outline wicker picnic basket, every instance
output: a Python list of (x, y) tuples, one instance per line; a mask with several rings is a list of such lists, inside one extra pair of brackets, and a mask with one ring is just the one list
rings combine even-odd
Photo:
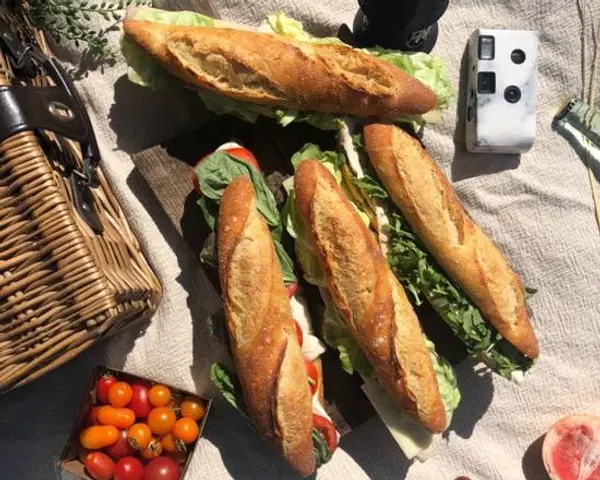
[(0, 393), (31, 381), (71, 359), (99, 340), (139, 320), (148, 319), (156, 309), (161, 295), (161, 288), (98, 165), (99, 155), (92, 128), (84, 108), (64, 70), (51, 55), (43, 33), (33, 28), (20, 8), (10, 10), (0, 3), (0, 206)]

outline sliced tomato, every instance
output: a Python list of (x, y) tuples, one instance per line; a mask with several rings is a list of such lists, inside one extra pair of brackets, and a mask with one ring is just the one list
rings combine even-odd
[(296, 294), (298, 290), (298, 283), (296, 282), (285, 285), (285, 289), (286, 295), (290, 298)]
[(296, 333), (299, 345), (300, 345), (301, 348), (303, 344), (303, 332), (298, 322), (295, 322), (295, 325)]
[(314, 395), (318, 388), (318, 373), (317, 369), (313, 363), (309, 360), (305, 358), (304, 360), (305, 366), (306, 371), (308, 375), (308, 379), (312, 395)]
[(332, 423), (326, 418), (322, 416), (313, 413), (313, 424), (315, 428), (321, 432), (327, 444), (329, 450), (332, 454), (334, 452), (337, 446), (337, 436), (335, 428)]
[[(232, 147), (221, 150), (252, 166), (258, 170), (258, 171), (262, 171), (256, 158), (250, 151), (242, 147)], [(195, 168), (211, 154), (209, 154), (201, 158), (197, 163), (192, 174), (192, 180), (195, 190), (198, 194), (202, 195), (202, 193), (195, 170)]]

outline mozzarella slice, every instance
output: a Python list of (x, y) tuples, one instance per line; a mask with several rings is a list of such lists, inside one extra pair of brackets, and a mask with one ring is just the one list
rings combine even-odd
[[(317, 392), (313, 396), (312, 401), (313, 413), (323, 417), (330, 421), (335, 427), (331, 418), (326, 411), (319, 401)], [(340, 436), (339, 432), (335, 428), (337, 440), (336, 443), (339, 443)]]
[(227, 149), (238, 148), (243, 148), (242, 146), (235, 142), (228, 142), (221, 145), (221, 146), (216, 149), (216, 151), (222, 151)]
[(300, 327), (303, 333), (303, 340), (302, 351), (304, 355), (308, 360), (313, 361), (325, 352), (326, 349), (324, 345), (316, 336), (312, 335), (313, 332), (309, 313), (306, 301), (301, 295), (296, 294), (290, 298), (290, 304), (292, 316)]
[(379, 385), (376, 380), (366, 378), (362, 388), (367, 397), (390, 432), (393, 438), (409, 460), (415, 458), (424, 461), (431, 448), (441, 439), (441, 435), (432, 433), (420, 424), (407, 415), (400, 412), (393, 399), (382, 386)]

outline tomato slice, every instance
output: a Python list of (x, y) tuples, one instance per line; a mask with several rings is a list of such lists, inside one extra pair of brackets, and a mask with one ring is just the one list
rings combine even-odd
[(296, 282), (285, 285), (285, 289), (286, 295), (290, 298), (296, 294), (298, 290), (298, 283)]
[(295, 322), (295, 325), (296, 333), (299, 345), (300, 345), (301, 348), (303, 344), (303, 332), (298, 322)]
[(331, 422), (326, 418), (322, 416), (313, 413), (313, 424), (315, 428), (321, 432), (327, 444), (329, 450), (332, 454), (334, 452), (337, 446), (337, 436), (335, 428)]
[(318, 388), (318, 373), (317, 369), (313, 363), (309, 360), (305, 358), (304, 360), (305, 366), (306, 371), (308, 375), (308, 379), (312, 395), (314, 395)]
[[(258, 171), (262, 171), (256, 158), (250, 151), (242, 147), (230, 147), (219, 151), (225, 151), (225, 152), (250, 165), (257, 169)], [(201, 158), (197, 163), (192, 174), (192, 180), (194, 189), (199, 195), (203, 195), (196, 175), (195, 168), (198, 165), (209, 156), (212, 154), (210, 154)]]

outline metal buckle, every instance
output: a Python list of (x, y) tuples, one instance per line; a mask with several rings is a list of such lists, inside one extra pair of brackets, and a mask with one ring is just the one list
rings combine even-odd
[[(41, 73), (51, 77), (56, 86), (46, 87), (39, 87), (16, 85), (0, 88), (0, 141), (20, 132), (30, 130), (36, 132), (41, 139), (41, 131), (46, 130), (79, 142), (83, 158), (83, 167), (79, 169), (74, 162), (64, 166), (71, 182), (75, 207), (81, 216), (95, 233), (100, 233), (104, 230), (94, 205), (93, 197), (89, 189), (98, 186), (97, 168), (100, 161), (100, 155), (95, 136), (88, 114), (69, 76), (58, 62), (41, 52), (32, 40), (23, 41), (2, 15), (0, 17), (0, 43), (5, 50), (15, 73), (18, 77), (33, 78)], [(61, 163), (65, 161), (65, 155), (53, 156), (56, 161)], [(56, 155), (56, 149), (52, 149), (52, 155)]]

